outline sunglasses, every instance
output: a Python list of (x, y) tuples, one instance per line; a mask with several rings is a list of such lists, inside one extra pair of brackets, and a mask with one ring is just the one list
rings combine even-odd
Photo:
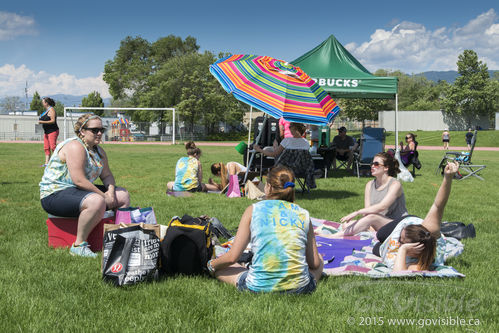
[(83, 129), (89, 130), (95, 135), (97, 135), (99, 132), (103, 134), (105, 133), (107, 129), (105, 128), (85, 128)]
[(371, 166), (378, 167), (383, 166), (385, 165), (378, 163), (380, 162), (375, 161), (377, 162), (373, 162), (372, 161)]
[(410, 137), (405, 137), (406, 140), (411, 138), (413, 137), (408, 136)]

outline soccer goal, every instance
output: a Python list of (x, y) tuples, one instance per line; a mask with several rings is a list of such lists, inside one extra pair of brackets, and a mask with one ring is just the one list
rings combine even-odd
[[(155, 111), (172, 111), (172, 144), (175, 144), (175, 135), (176, 131), (175, 127), (176, 119), (175, 112), (175, 108), (136, 108), (114, 107), (64, 107), (64, 116), (63, 120), (64, 136), (64, 140), (67, 140), (68, 134), (72, 132), (73, 127), (76, 121), (81, 114), (87, 112), (94, 110), (101, 110), (124, 111), (134, 111), (138, 110)], [(68, 127), (68, 120), (71, 123)]]

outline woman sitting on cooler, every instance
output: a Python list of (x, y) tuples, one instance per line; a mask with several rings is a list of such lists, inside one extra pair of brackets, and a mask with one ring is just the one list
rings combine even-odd
[[(79, 118), (74, 127), (76, 137), (65, 140), (57, 146), (46, 168), (40, 184), (40, 195), (42, 208), (50, 214), (65, 217), (78, 217), (78, 225), (76, 239), (69, 251), (73, 255), (88, 257), (96, 257), (96, 254), (91, 251), (86, 240), (91, 231), (102, 219), (106, 209), (124, 208), (129, 206), (129, 194), (124, 188), (116, 187), (114, 177), (109, 167), (107, 156), (104, 150), (99, 145), (102, 141), (102, 136), (105, 131), (100, 117), (90, 114), (85, 114)], [(103, 185), (94, 185), (93, 182), (98, 178), (102, 179)]]

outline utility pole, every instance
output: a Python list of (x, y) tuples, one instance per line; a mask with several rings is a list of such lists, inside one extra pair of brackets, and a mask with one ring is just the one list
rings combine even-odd
[(26, 80), (25, 91), (25, 111), (28, 111), (28, 83)]

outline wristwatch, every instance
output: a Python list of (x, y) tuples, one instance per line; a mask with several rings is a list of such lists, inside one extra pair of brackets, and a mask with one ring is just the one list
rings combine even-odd
[(215, 275), (215, 270), (211, 263), (212, 261), (213, 260), (209, 260), (207, 263), (207, 268), (209, 272), (210, 275), (213, 276)]

